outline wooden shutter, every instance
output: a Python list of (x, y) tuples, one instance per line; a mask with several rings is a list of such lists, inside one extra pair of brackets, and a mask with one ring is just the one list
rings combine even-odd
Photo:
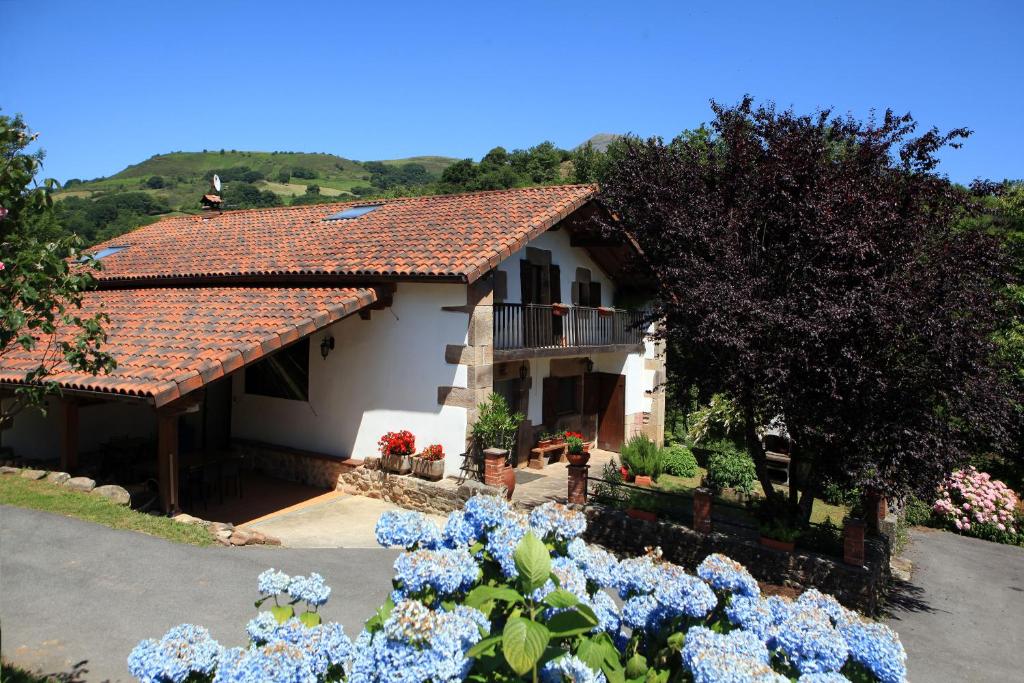
[(551, 267), (540, 266), (534, 268), (539, 274), (539, 298), (537, 303), (547, 305), (552, 304), (551, 277)]
[(549, 429), (553, 429), (557, 420), (556, 409), (559, 384), (559, 378), (555, 377), (547, 377), (543, 379), (542, 390), (542, 420), (545, 426)]
[(583, 390), (582, 413), (585, 415), (590, 415), (597, 414), (600, 409), (599, 405), (600, 393), (600, 375), (595, 373), (585, 373), (583, 376)]
[(521, 266), (520, 273), (521, 295), (521, 303), (524, 304), (536, 303), (533, 287), (533, 269), (528, 260), (520, 260)]
[[(562, 302), (560, 286), (560, 270), (558, 265), (552, 264), (549, 269), (550, 273), (551, 302)], [(552, 316), (552, 329), (553, 341), (557, 346), (563, 336), (564, 325), (562, 316)]]
[(601, 296), (601, 289), (600, 282), (591, 282), (589, 285), (589, 298), (590, 302), (589, 305), (593, 307), (599, 307), (602, 305)]
[(493, 299), (495, 303), (501, 303), (507, 300), (508, 296), (508, 291), (507, 274), (505, 271), (498, 270), (494, 271), (493, 292)]

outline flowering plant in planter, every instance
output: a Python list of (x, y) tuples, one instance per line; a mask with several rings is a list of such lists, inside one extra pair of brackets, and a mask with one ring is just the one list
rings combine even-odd
[(567, 431), (564, 433), (567, 446), (568, 453), (573, 454), (582, 454), (586, 449), (582, 434), (577, 432)]
[(143, 681), (346, 681), (350, 683), (392, 683), (542, 680), (546, 682), (712, 681), (877, 681), (899, 683), (906, 680), (906, 656), (897, 636), (889, 627), (863, 618), (813, 588), (794, 599), (762, 595), (758, 583), (742, 565), (720, 554), (707, 555), (694, 574), (661, 559), (660, 551), (623, 560), (580, 539), (587, 527), (584, 514), (555, 503), (544, 504), (527, 514), (492, 496), (477, 496), (449, 516), (442, 530), (421, 513), (395, 510), (384, 513), (375, 528), (379, 544), (404, 549), (395, 562), (392, 594), (352, 643), (337, 623), (309, 624), (299, 619), (260, 615), (249, 624), (250, 648), (224, 648), (199, 627), (184, 625), (171, 630), (161, 641), (142, 641), (129, 658), (129, 671)]
[(415, 439), (412, 433), (406, 430), (395, 432), (388, 432), (380, 438), (378, 445), (381, 455), (385, 456), (390, 455), (410, 455), (414, 453), (415, 449)]
[(429, 462), (433, 462), (443, 460), (445, 456), (442, 446), (438, 444), (427, 445), (418, 456), (421, 459)]

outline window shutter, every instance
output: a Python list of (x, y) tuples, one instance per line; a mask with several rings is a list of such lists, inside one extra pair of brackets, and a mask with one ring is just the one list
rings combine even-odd
[(552, 303), (551, 278), (551, 267), (540, 266), (535, 269), (539, 272), (539, 298), (538, 303), (547, 305)]
[(555, 377), (547, 377), (543, 379), (542, 392), (542, 420), (545, 426), (550, 429), (554, 428), (557, 419), (556, 410), (559, 382), (559, 378)]
[(599, 403), (600, 375), (595, 373), (585, 373), (583, 376), (583, 393), (582, 412), (585, 416), (599, 413)]
[(573, 281), (571, 284), (571, 301), (572, 305), (580, 305), (580, 283), (577, 281)]
[(500, 270), (494, 271), (493, 292), (493, 299), (495, 303), (501, 303), (507, 300), (508, 296), (508, 289), (507, 272)]
[(589, 297), (590, 301), (589, 305), (593, 307), (599, 307), (602, 305), (601, 298), (601, 291), (600, 282), (591, 282), (589, 285)]
[(534, 299), (533, 284), (533, 269), (529, 261), (524, 259), (520, 261), (521, 266), (520, 271), (521, 297), (521, 303), (524, 304), (536, 303)]
[(549, 269), (551, 300), (552, 303), (557, 302), (562, 302), (560, 283), (560, 269), (558, 265), (552, 264)]

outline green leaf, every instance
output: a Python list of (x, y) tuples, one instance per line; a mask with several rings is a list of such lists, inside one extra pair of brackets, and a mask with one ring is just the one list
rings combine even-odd
[(294, 608), (290, 605), (286, 605), (282, 606), (276, 606), (271, 608), (271, 613), (279, 624), (283, 624), (284, 623), (294, 616)]
[(528, 532), (524, 538), (519, 542), (514, 553), (513, 559), (520, 576), (520, 580), (524, 586), (526, 592), (532, 591), (542, 586), (551, 573), (551, 561), (549, 552), (541, 540), (536, 537), (532, 532)]
[(685, 642), (685, 633), (681, 632), (674, 632), (666, 640), (668, 646), (674, 650), (681, 650)]
[(299, 616), (299, 620), (306, 626), (310, 628), (317, 626), (321, 623), (321, 619), (318, 613), (308, 611)]
[(507, 621), (503, 633), (502, 650), (506, 661), (513, 670), (519, 675), (524, 675), (534, 667), (544, 652), (550, 639), (550, 634), (547, 628), (543, 625), (521, 617), (513, 617)]
[(489, 601), (498, 600), (514, 604), (519, 603), (524, 601), (523, 596), (513, 589), (505, 587), (485, 586), (477, 586), (468, 593), (464, 601), (466, 606), (477, 608)]
[(551, 617), (547, 624), (552, 636), (560, 638), (584, 634), (592, 630), (599, 622), (589, 609), (589, 616), (582, 609), (585, 605), (578, 605), (574, 610), (559, 613)]
[(580, 602), (578, 597), (571, 593), (563, 589), (558, 589), (546, 595), (542, 602), (556, 609), (563, 609), (576, 606)]
[(645, 657), (638, 653), (633, 655), (626, 664), (625, 671), (625, 675), (630, 678), (636, 678), (643, 677), (647, 672), (649, 668)]
[(502, 642), (503, 634), (499, 634), (485, 638), (480, 641), (467, 652), (466, 656), (470, 658), (478, 658), (483, 655), (492, 654), (496, 646)]

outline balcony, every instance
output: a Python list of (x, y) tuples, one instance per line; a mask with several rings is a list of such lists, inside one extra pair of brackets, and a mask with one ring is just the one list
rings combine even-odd
[(582, 352), (633, 352), (641, 347), (647, 325), (644, 312), (572, 306), (500, 303), (493, 306), (493, 339), (495, 360), (512, 360), (534, 357), (577, 355)]

